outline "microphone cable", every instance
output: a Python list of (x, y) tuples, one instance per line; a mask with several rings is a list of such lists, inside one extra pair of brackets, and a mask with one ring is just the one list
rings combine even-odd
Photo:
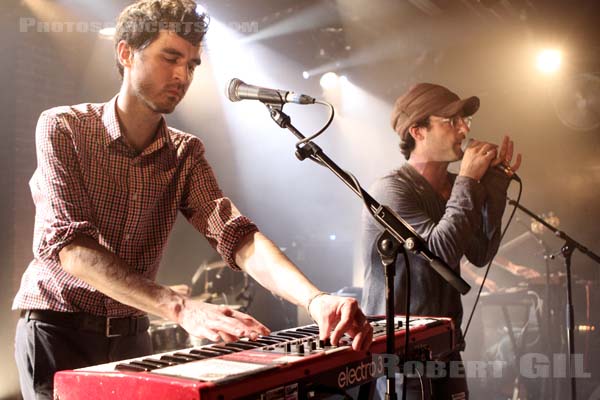
[[(295, 146), (297, 150), (301, 152), (303, 147), (309, 142), (321, 135), (325, 130), (327, 130), (333, 121), (335, 114), (335, 110), (332, 104), (328, 102), (321, 100), (315, 100), (315, 104), (319, 104), (327, 106), (329, 109), (329, 116), (327, 121), (322, 128), (312, 135), (301, 140), (297, 142)], [(307, 155), (311, 160), (323, 166), (320, 160), (319, 160), (312, 155)]]

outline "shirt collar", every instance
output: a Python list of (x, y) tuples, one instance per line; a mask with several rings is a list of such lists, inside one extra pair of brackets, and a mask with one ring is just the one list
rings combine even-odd
[(106, 133), (103, 137), (104, 144), (107, 145), (122, 137), (122, 135), (120, 127), (116, 113), (116, 101), (118, 97), (118, 93), (108, 102), (104, 104), (102, 120)]
[(174, 150), (175, 148), (170, 136), (170, 131), (163, 116), (161, 119), (157, 134), (153, 142), (148, 146), (144, 150), (140, 155), (147, 155), (152, 153), (160, 149), (164, 146), (167, 146), (170, 150)]
[[(118, 94), (117, 94), (108, 102), (104, 104), (104, 108), (102, 120), (106, 133), (103, 137), (103, 143), (107, 146), (123, 137), (118, 119), (116, 110)], [(155, 139), (140, 155), (144, 155), (150, 154), (166, 145), (169, 149), (174, 150), (175, 148), (170, 136), (170, 131), (166, 123), (164, 116), (161, 117), (157, 134)]]

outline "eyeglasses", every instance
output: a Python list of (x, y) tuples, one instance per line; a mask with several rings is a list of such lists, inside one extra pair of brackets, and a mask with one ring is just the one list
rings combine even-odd
[(458, 129), (460, 125), (461, 120), (467, 128), (470, 128), (472, 123), (473, 117), (471, 116), (464, 117), (458, 116), (453, 116), (455, 117), (447, 118), (440, 118), (438, 121), (442, 123), (449, 123), (453, 128)]

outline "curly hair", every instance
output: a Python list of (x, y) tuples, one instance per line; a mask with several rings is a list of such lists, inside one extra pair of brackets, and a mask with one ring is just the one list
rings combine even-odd
[[(206, 14), (197, 12), (197, 4), (192, 0), (139, 0), (124, 9), (118, 17), (115, 36), (115, 52), (119, 42), (123, 39), (133, 50), (142, 50), (152, 43), (158, 37), (161, 30), (169, 30), (175, 32), (194, 46), (200, 45), (208, 29), (209, 18)], [(117, 58), (116, 62), (119, 73), (123, 77), (124, 68)]]
[[(410, 133), (411, 132), (406, 132), (406, 134), (400, 137), (404, 136), (404, 139), (401, 139), (399, 145), (401, 153), (402, 153), (407, 161), (410, 157), (410, 155), (414, 149), (416, 144), (414, 139)], [(429, 116), (417, 122), (411, 126), (418, 127), (424, 127), (429, 129), (430, 123)], [(406, 130), (410, 129), (410, 127)]]

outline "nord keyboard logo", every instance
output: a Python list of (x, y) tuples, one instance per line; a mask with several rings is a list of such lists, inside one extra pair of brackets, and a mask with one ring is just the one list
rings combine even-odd
[(337, 382), (339, 387), (342, 388), (351, 387), (374, 379), (384, 374), (385, 362), (386, 357), (382, 354), (377, 354), (372, 357), (371, 361), (364, 361), (354, 366), (348, 366), (342, 371), (338, 372)]

